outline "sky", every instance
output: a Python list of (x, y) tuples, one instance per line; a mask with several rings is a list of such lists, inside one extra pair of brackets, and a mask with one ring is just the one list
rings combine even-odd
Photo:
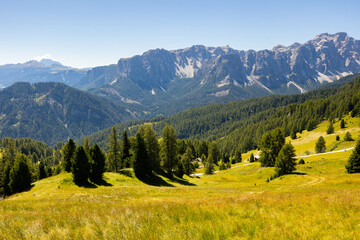
[(50, 58), (61, 62), (66, 65), (80, 68), (107, 65), (116, 63), (119, 59), (139, 55), (150, 49), (163, 48), (169, 50), (184, 48), (199, 44), (207, 46), (223, 46), (228, 45), (234, 49), (243, 50), (253, 49), (255, 50), (270, 49), (278, 44), (289, 45), (295, 42), (303, 43), (313, 38), (320, 33), (328, 33), (347, 32), (349, 36), (360, 39), (360, 0), (304, 0), (300, 1), (260, 0), (205, 0), (131, 0), (126, 1), (118, 0), (22, 0), (0, 1), (0, 65), (10, 63), (22, 63), (33, 59)]

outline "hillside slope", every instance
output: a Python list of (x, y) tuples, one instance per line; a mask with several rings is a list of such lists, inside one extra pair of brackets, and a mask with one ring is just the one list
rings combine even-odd
[[(360, 181), (359, 174), (346, 174), (344, 166), (352, 151), (307, 157), (305, 165), (297, 165), (296, 173), (278, 178), (268, 183), (266, 181), (274, 172), (274, 168), (261, 168), (259, 163), (237, 163), (234, 168), (222, 171), (215, 174), (182, 180), (176, 178), (172, 180), (159, 176), (156, 181), (146, 184), (135, 178), (131, 170), (125, 170), (121, 173), (105, 173), (105, 185), (91, 185), (89, 188), (79, 187), (73, 184), (71, 174), (65, 173), (36, 182), (30, 191), (14, 195), (0, 202), (0, 236), (5, 236), (10, 239), (23, 238), (31, 238), (35, 235), (39, 238), (64, 239), (68, 238), (91, 239), (95, 238), (112, 239), (116, 238), (123, 239), (235, 239), (245, 238), (268, 239), (300, 239), (353, 238), (358, 235), (358, 217), (360, 213)], [(318, 134), (314, 131), (307, 134)]]
[(129, 110), (100, 97), (69, 87), (61, 83), (38, 83), (34, 84), (24, 83), (16, 83), (10, 87), (3, 89), (0, 93), (0, 137), (14, 137), (12, 138), (27, 137), (42, 141), (50, 145), (54, 145), (59, 141), (65, 141), (69, 138), (78, 138), (111, 126), (117, 123), (135, 119)]
[[(281, 127), (287, 137), (291, 131), (299, 132), (305, 130), (310, 119), (314, 126), (329, 118), (335, 118), (348, 114), (351, 110), (354, 115), (360, 114), (360, 77), (350, 76), (339, 81), (346, 85), (323, 88), (303, 94), (283, 96), (270, 96), (226, 103), (208, 105), (203, 107), (189, 109), (169, 117), (160, 117), (149, 120), (145, 120), (118, 125), (120, 131), (127, 130), (131, 136), (135, 134), (139, 126), (144, 123), (151, 123), (159, 135), (166, 123), (173, 125), (180, 139), (195, 138), (211, 140), (218, 140), (227, 152), (231, 152), (240, 147), (243, 152), (256, 148), (258, 141), (263, 133), (277, 127)], [(92, 141), (99, 143), (105, 147), (110, 128), (89, 136)]]

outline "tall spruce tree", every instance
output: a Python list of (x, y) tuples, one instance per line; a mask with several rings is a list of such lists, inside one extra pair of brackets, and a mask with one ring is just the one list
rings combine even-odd
[(318, 141), (316, 143), (315, 148), (315, 152), (318, 153), (324, 153), (326, 150), (326, 145), (325, 145), (326, 143), (323, 137), (321, 135), (318, 139)]
[(112, 128), (111, 133), (109, 137), (108, 144), (108, 161), (110, 166), (109, 166), (111, 170), (116, 172), (122, 167), (121, 160), (121, 151), (119, 141), (119, 137), (116, 128), (115, 124)]
[(9, 186), (10, 186), (11, 193), (16, 193), (21, 192), (31, 187), (31, 174), (29, 169), (27, 156), (23, 154), (18, 153), (16, 156), (13, 168), (11, 169)]
[(65, 144), (62, 149), (62, 159), (63, 169), (67, 172), (71, 172), (72, 163), (71, 160), (73, 155), (76, 148), (76, 146), (73, 140), (69, 138), (68, 143)]
[(205, 164), (205, 174), (212, 174), (214, 171), (214, 160), (211, 152), (209, 152), (209, 154)]
[(209, 146), (208, 151), (210, 155), (211, 153), (213, 160), (213, 164), (216, 164), (217, 165), (220, 160), (220, 151), (216, 142), (214, 141), (209, 143)]
[(152, 170), (150, 165), (148, 161), (148, 155), (147, 153), (145, 143), (142, 135), (139, 130), (136, 135), (136, 142), (134, 150), (134, 161), (133, 165), (136, 178), (142, 179), (147, 176), (151, 174)]
[(72, 170), (73, 180), (75, 184), (80, 185), (85, 185), (88, 183), (88, 179), (90, 174), (90, 166), (87, 155), (83, 147), (84, 146), (78, 146), (75, 151), (72, 158)]
[(182, 166), (185, 174), (189, 176), (195, 171), (195, 167), (193, 163), (191, 162), (195, 159), (194, 158), (192, 154), (191, 150), (188, 146), (186, 150), (186, 151), (183, 155), (181, 159)]
[(90, 142), (89, 137), (85, 137), (83, 146), (86, 153), (89, 153), (90, 147)]
[(160, 150), (161, 158), (161, 164), (164, 169), (168, 174), (172, 175), (172, 173), (174, 169), (177, 165), (177, 159), (178, 161), (177, 155), (178, 151), (177, 150), (177, 144), (176, 135), (175, 131), (173, 127), (166, 124), (166, 125), (163, 130), (162, 136), (161, 151)]
[(292, 173), (296, 168), (295, 150), (291, 143), (284, 144), (276, 160), (275, 165), (275, 171), (278, 177), (283, 175)]
[(39, 174), (38, 179), (40, 180), (47, 177), (47, 173), (46, 172), (44, 163), (42, 161), (39, 163), (38, 170)]
[(128, 136), (127, 132), (125, 130), (122, 135), (122, 150), (121, 157), (123, 165), (123, 167), (125, 167), (127, 168), (131, 166), (131, 156), (130, 152), (131, 146)]
[(349, 158), (345, 167), (348, 173), (359, 173), (360, 171), (360, 140), (359, 140), (356, 145), (352, 153)]
[(235, 158), (234, 159), (235, 163), (238, 163), (242, 162), (242, 157), (240, 149), (236, 149), (235, 154)]
[(340, 126), (341, 129), (345, 128), (345, 123), (344, 119), (341, 119)]
[(330, 121), (330, 123), (327, 129), (327, 134), (331, 134), (334, 133), (334, 127), (332, 121)]
[(154, 171), (158, 172), (160, 168), (160, 156), (159, 154), (160, 148), (157, 137), (156, 138), (156, 133), (153, 129), (151, 125), (148, 125), (145, 130), (144, 137), (144, 139), (148, 156), (149, 162), (149, 163)]
[(275, 166), (275, 162), (278, 155), (282, 147), (285, 143), (285, 138), (280, 128), (277, 128), (269, 132), (266, 132), (262, 137), (260, 144), (261, 148), (261, 155), (259, 161), (260, 161), (262, 166), (269, 167)]
[(95, 183), (97, 183), (101, 182), (103, 178), (103, 174), (105, 170), (105, 161), (106, 159), (104, 154), (100, 148), (97, 144), (96, 144), (89, 148), (89, 154), (91, 159), (90, 162), (90, 180)]

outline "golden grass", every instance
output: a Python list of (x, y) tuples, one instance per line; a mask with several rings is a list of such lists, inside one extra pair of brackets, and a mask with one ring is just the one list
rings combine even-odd
[[(236, 168), (225, 170), (215, 174), (191, 178), (185, 176), (186, 183), (161, 177), (160, 182), (171, 186), (152, 186), (139, 181), (135, 178), (120, 174), (106, 173), (105, 180), (113, 186), (97, 186), (93, 188), (82, 188), (73, 184), (71, 174), (65, 173), (36, 182), (30, 191), (18, 194), (0, 202), (0, 239), (183, 239), (360, 239), (360, 174), (346, 174), (344, 166), (351, 151), (305, 157), (305, 165), (298, 165), (296, 173), (278, 178), (268, 183), (266, 181), (274, 172), (274, 168), (261, 168), (259, 163), (245, 163), (235, 164)], [(322, 131), (318, 129), (312, 133), (302, 133), (310, 138)], [(294, 141), (299, 149), (305, 148), (299, 144), (303, 137)], [(346, 128), (358, 131), (355, 125)], [(243, 154), (244, 160), (251, 153)], [(310, 146), (313, 142), (302, 142)]]

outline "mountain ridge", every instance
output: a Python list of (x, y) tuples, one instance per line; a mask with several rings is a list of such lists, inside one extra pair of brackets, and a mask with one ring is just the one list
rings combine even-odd
[[(316, 88), (327, 82), (332, 82), (350, 74), (360, 72), (360, 42), (342, 32), (334, 34), (323, 33), (302, 44), (296, 43), (286, 46), (278, 45), (270, 50), (235, 50), (228, 46), (220, 47), (208, 47), (201, 45), (197, 45), (187, 48), (175, 50), (155, 49), (133, 57), (120, 59), (117, 64), (106, 66), (96, 67), (87, 72), (86, 76), (75, 86), (122, 103), (127, 104), (123, 99), (142, 104), (149, 108), (153, 115), (160, 114), (168, 115), (184, 109), (180, 106), (198, 106), (216, 102), (224, 102), (274, 94), (282, 94), (303, 93)], [(173, 110), (163, 110), (167, 108), (173, 108)], [(174, 108), (174, 104), (181, 105)]]

